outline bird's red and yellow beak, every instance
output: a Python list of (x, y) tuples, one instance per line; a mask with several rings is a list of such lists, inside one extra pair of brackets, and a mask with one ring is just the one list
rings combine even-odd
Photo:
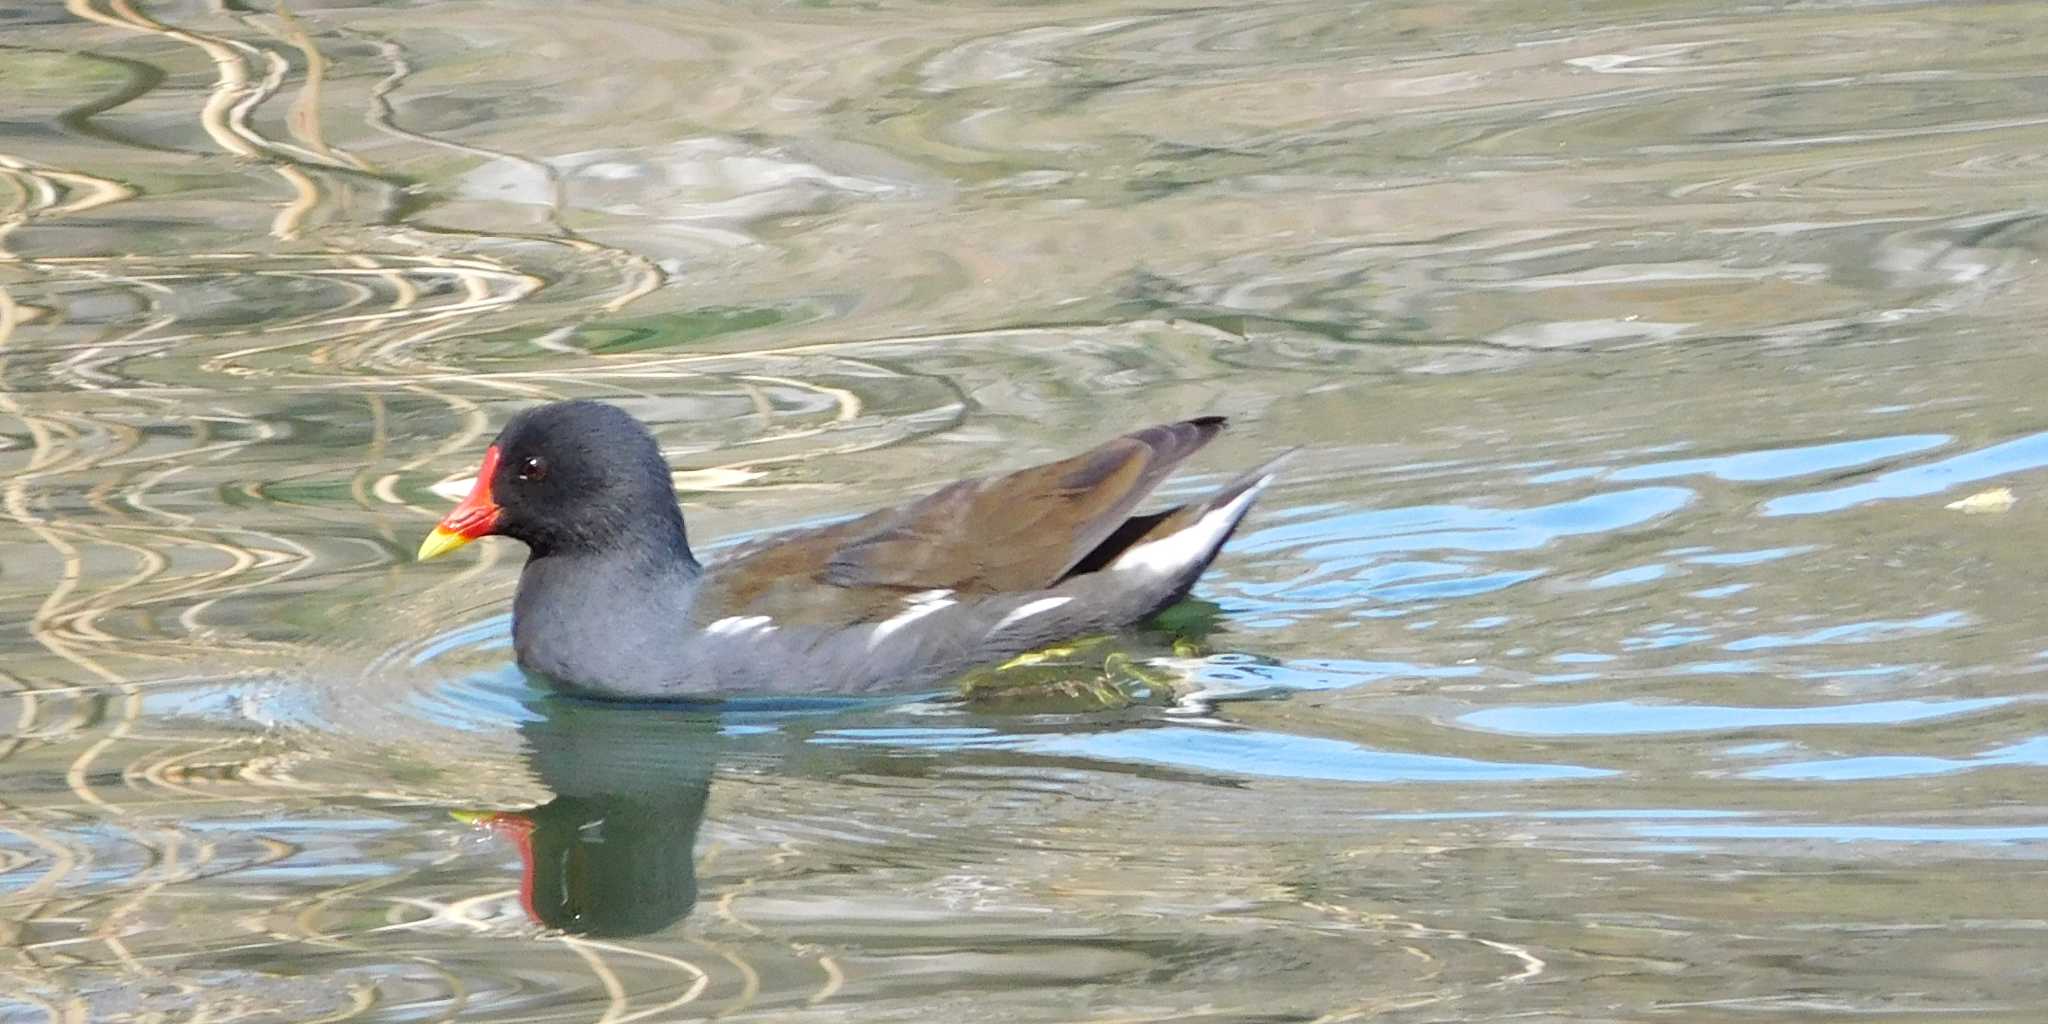
[(423, 542), (417, 554), (418, 560), (424, 561), (449, 552), (493, 531), (501, 511), (491, 495), (491, 483), (502, 455), (494, 444), (486, 450), (475, 484), (466, 498), (442, 520)]

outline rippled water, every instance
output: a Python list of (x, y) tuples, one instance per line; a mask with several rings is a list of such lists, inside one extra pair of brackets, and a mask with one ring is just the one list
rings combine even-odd
[[(2047, 372), (2048, 6), (2019, 3), (1284, 3), (1169, 9), (1135, 4), (257, 3), (74, 0), (0, 7), (0, 865), (0, 1020), (783, 1021), (2037, 1020), (2048, 995), (2048, 709), (2039, 592)], [(1200, 652), (1138, 642), (1131, 656), (1180, 695), (1116, 710), (923, 701), (636, 710), (548, 698), (508, 665), (504, 615), (519, 555), (495, 541), (427, 566), (408, 556), (512, 410), (558, 395), (615, 399), (658, 426), (699, 538), (730, 538), (903, 499), (944, 479), (1039, 460), (1167, 416), (1232, 415), (1187, 490), (1291, 445), (1303, 448), (1200, 592), (1221, 618)]]

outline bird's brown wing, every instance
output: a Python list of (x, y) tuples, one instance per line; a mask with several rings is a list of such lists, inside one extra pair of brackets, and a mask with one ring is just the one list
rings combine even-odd
[(905, 593), (945, 589), (962, 596), (1026, 591), (1050, 587), (1127, 521), (1133, 508), (1179, 464), (1223, 429), (1222, 417), (1206, 417), (1142, 429), (1070, 458), (995, 477), (959, 481), (921, 499), (847, 522), (768, 541), (720, 564), (713, 573), (710, 612), (859, 620), (900, 608)]

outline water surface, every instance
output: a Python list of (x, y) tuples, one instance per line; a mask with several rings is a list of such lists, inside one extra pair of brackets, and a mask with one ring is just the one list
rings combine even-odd
[[(249, 3), (77, 0), (0, 8), (0, 962), (0, 1021), (1245, 1021), (2036, 1020), (2048, 996), (2048, 708), (2038, 583), (2047, 446), (2046, 7), (2020, 3), (1283, 3), (1170, 9), (1135, 4)], [(520, 556), (499, 541), (426, 566), (408, 560), (505, 416), (559, 396), (615, 400), (656, 427), (701, 546), (906, 499), (953, 477), (1020, 466), (1159, 419), (1215, 412), (1236, 424), (1171, 491), (1189, 494), (1286, 447), (1302, 448), (1200, 591), (1221, 622), (1202, 650), (1134, 649), (1179, 695), (1114, 710), (907, 700), (650, 711), (550, 698), (510, 668), (503, 617)], [(2017, 503), (1980, 516), (1946, 506), (2002, 486)]]

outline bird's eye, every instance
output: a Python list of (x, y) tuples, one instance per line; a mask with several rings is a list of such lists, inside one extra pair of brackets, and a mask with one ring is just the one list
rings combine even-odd
[(517, 475), (518, 479), (525, 481), (536, 481), (545, 477), (547, 470), (546, 462), (537, 456), (528, 456), (521, 463)]

